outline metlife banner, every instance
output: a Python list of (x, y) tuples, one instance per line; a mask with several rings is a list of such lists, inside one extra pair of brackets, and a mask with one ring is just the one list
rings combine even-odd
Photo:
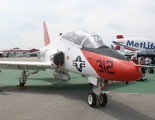
[(128, 40), (126, 44), (126, 46), (131, 47), (141, 48), (150, 49), (155, 49), (155, 43), (151, 42), (137, 42), (130, 40)]

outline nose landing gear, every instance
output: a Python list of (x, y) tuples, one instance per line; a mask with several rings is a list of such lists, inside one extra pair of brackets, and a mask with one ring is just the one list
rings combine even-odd
[(106, 93), (98, 95), (96, 95), (96, 94), (92, 92), (88, 94), (87, 101), (89, 105), (89, 106), (94, 107), (96, 106), (97, 100), (98, 102), (101, 106), (105, 106), (107, 103), (107, 99), (108, 101)]
[(106, 88), (109, 84), (112, 84), (112, 81), (102, 80), (103, 79), (98, 79), (97, 82), (97, 86), (93, 86), (93, 92), (89, 93), (87, 97), (87, 101), (89, 105), (89, 106), (94, 107), (95, 107), (98, 100), (99, 105), (104, 106), (106, 105), (108, 100), (107, 95), (106, 93), (102, 93), (102, 90)]

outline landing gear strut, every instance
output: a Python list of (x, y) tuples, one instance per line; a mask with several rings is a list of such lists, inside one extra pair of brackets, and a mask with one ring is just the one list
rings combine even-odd
[(94, 107), (96, 106), (97, 100), (99, 104), (99, 105), (104, 106), (107, 104), (108, 99), (106, 93), (102, 93), (102, 90), (106, 88), (109, 84), (112, 84), (112, 81), (102, 80), (103, 79), (98, 79), (97, 82), (97, 86), (93, 86), (93, 92), (89, 93), (87, 99), (87, 103), (88, 101), (89, 106)]
[(19, 79), (19, 86), (24, 86), (26, 82), (27, 78), (26, 72), (27, 71), (23, 70)]
[(29, 75), (35, 74), (39, 72), (40, 71), (29, 72), (31, 71), (22, 70), (21, 77), (20, 75), (19, 81), (19, 85), (17, 86), (23, 87), (24, 86)]

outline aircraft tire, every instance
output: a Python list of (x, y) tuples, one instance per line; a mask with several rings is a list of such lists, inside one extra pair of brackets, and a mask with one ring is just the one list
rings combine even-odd
[(89, 105), (89, 106), (93, 107), (97, 105), (96, 104), (97, 101), (96, 94), (92, 92), (88, 94), (87, 101)]
[(22, 71), (21, 76), (19, 79), (19, 84), (20, 86), (24, 86), (26, 82), (25, 83), (24, 78), (26, 78), (26, 72), (24, 71)]
[(19, 78), (19, 84), (20, 86), (24, 86), (26, 84), (21, 82), (21, 78)]
[(107, 103), (107, 99), (108, 101), (107, 96), (105, 92), (103, 95), (102, 93), (99, 97), (98, 95), (98, 102), (101, 106), (105, 106)]

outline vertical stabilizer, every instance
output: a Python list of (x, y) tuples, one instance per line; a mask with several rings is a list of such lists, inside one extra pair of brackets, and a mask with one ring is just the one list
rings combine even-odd
[(116, 38), (119, 39), (123, 39), (124, 38), (123, 35), (117, 35)]
[(44, 34), (44, 45), (47, 46), (50, 42), (50, 40), (49, 35), (47, 29), (46, 24), (47, 23), (43, 22)]

